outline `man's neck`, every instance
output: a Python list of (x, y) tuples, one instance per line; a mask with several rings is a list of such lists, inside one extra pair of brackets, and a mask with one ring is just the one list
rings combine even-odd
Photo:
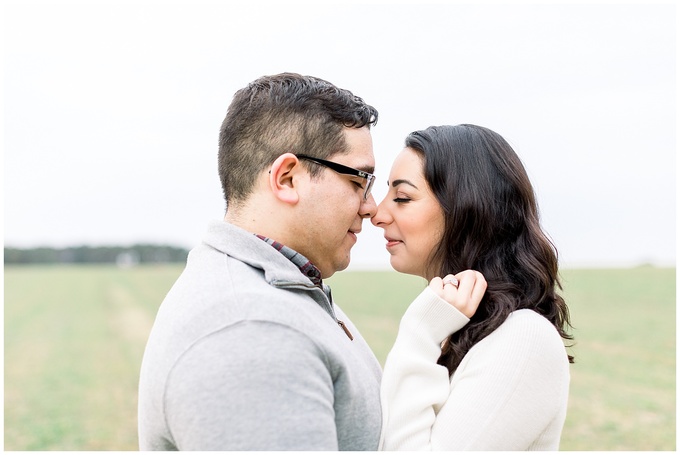
[(288, 240), (289, 235), (286, 231), (288, 225), (283, 215), (273, 210), (265, 204), (261, 204), (258, 208), (256, 204), (242, 204), (238, 206), (229, 207), (224, 217), (224, 221), (239, 227), (249, 232), (270, 238), (285, 244)]

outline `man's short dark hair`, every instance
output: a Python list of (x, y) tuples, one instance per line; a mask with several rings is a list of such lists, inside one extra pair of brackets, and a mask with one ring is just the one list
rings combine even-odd
[[(286, 152), (304, 154), (320, 158), (347, 151), (342, 131), (344, 127), (360, 128), (377, 124), (378, 111), (350, 92), (319, 78), (291, 73), (262, 77), (236, 92), (221, 127), (219, 139), (218, 169), (226, 203), (244, 200), (251, 192), (257, 175), (273, 163), (277, 157)], [(317, 166), (311, 166), (309, 172), (321, 172)]]

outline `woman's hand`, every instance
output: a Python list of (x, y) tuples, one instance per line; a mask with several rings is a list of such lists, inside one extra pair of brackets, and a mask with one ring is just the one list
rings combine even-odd
[(454, 275), (450, 274), (445, 276), (444, 278), (436, 277), (430, 281), (429, 286), (437, 295), (452, 305), (467, 317), (470, 318), (474, 315), (482, 299), (487, 287), (487, 282), (481, 273), (473, 270), (467, 270)]

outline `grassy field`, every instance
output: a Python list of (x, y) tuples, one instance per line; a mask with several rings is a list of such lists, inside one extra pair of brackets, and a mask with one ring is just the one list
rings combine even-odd
[[(4, 273), (5, 295), (5, 370), (4, 450), (136, 450), (136, 387), (144, 344), (158, 306), (183, 267), (165, 266), (131, 268), (46, 266), (42, 267), (6, 267)], [(571, 369), (572, 382), (568, 417), (562, 436), (561, 450), (675, 450), (676, 446), (676, 305), (675, 269), (642, 268), (621, 270), (564, 270), (563, 275), (564, 294), (571, 310), (576, 340), (570, 351), (577, 358)], [(423, 280), (390, 272), (345, 272), (327, 281), (333, 286), (335, 299), (354, 320), (382, 363), (394, 339), (401, 314), (425, 284)]]

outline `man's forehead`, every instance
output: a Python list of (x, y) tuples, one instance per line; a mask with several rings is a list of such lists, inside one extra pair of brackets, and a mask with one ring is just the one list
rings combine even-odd
[(373, 173), (375, 166), (375, 159), (373, 151), (372, 139), (370, 131), (367, 127), (357, 128), (346, 128), (344, 130), (346, 142), (346, 151), (332, 155), (328, 158), (351, 167), (371, 173)]

